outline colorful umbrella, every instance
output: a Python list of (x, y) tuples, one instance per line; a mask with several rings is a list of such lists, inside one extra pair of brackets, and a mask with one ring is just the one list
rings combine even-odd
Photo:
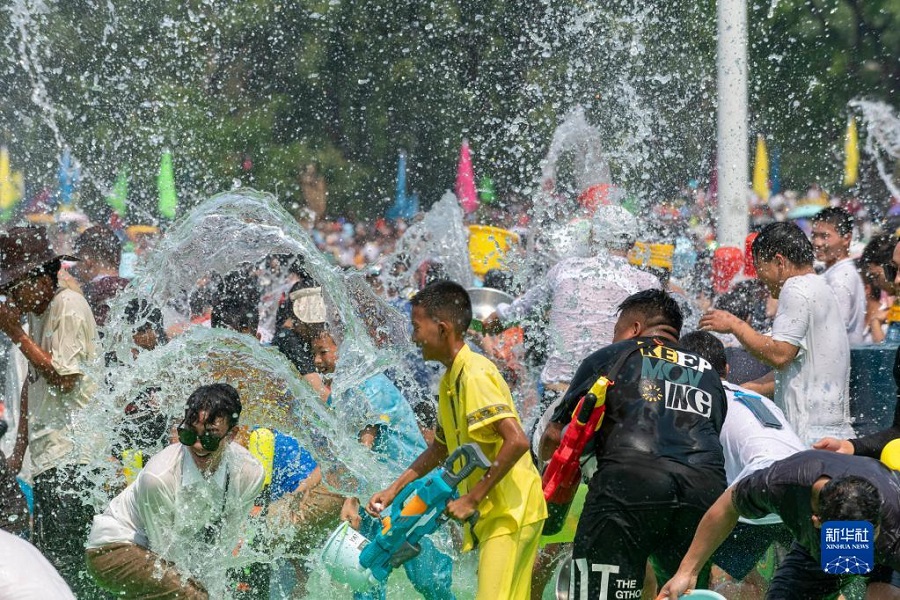
[(763, 200), (768, 200), (770, 195), (769, 182), (769, 165), (765, 139), (762, 134), (758, 133), (753, 175), (753, 189), (757, 196)]
[(463, 140), (460, 152), (455, 190), (457, 198), (465, 213), (472, 213), (479, 207), (479, 203), (475, 187), (475, 179), (469, 146), (467, 140)]
[(858, 134), (855, 117), (849, 117), (845, 140), (845, 159), (843, 185), (846, 187), (851, 187), (856, 184), (858, 180), (859, 158), (859, 147)]
[(174, 179), (174, 172), (171, 152), (167, 150), (162, 154), (158, 179), (158, 190), (159, 194), (158, 205), (158, 210), (163, 217), (170, 219), (174, 219), (176, 214), (177, 204), (177, 198)]

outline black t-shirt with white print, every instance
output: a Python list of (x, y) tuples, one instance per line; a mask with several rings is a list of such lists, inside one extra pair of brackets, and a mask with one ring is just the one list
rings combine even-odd
[(579, 367), (563, 400), (550, 419), (554, 422), (568, 424), (579, 400), (600, 376), (608, 374), (623, 353), (630, 353), (607, 391), (604, 421), (593, 442), (600, 471), (606, 463), (617, 464), (636, 462), (681, 475), (678, 479), (697, 493), (685, 493), (685, 499), (697, 498), (706, 506), (710, 489), (723, 490), (725, 483), (724, 458), (719, 436), (726, 413), (726, 396), (720, 378), (709, 362), (693, 353), (680, 349), (677, 343), (653, 338), (638, 338), (610, 345), (588, 356)]

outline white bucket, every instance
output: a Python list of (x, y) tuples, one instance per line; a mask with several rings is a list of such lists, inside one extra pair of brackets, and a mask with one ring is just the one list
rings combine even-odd
[(366, 591), (378, 583), (369, 569), (364, 569), (360, 564), (359, 558), (362, 550), (369, 542), (367, 538), (351, 527), (347, 521), (343, 521), (329, 537), (324, 546), (321, 553), (322, 561), (332, 579), (349, 586), (355, 591)]

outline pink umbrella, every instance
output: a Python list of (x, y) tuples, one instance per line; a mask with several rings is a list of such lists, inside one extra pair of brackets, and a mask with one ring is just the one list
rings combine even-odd
[(457, 198), (465, 213), (472, 213), (479, 207), (479, 203), (476, 191), (475, 180), (468, 141), (464, 139), (461, 148), (457, 174), (455, 190)]

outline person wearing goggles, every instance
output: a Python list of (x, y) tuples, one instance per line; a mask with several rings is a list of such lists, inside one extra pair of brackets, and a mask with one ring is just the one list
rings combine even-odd
[(95, 516), (86, 547), (86, 558), (89, 572), (100, 586), (118, 595), (132, 598), (173, 597), (200, 599), (221, 595), (224, 591), (208, 587), (223, 584), (222, 578), (215, 578), (208, 564), (222, 556), (228, 556), (238, 543), (241, 528), (263, 486), (264, 472), (262, 465), (245, 449), (233, 441), (241, 411), (241, 403), (237, 390), (226, 383), (200, 386), (188, 397), (183, 422), (177, 427), (178, 441), (156, 454), (147, 463), (134, 482), (116, 497), (102, 514)]

